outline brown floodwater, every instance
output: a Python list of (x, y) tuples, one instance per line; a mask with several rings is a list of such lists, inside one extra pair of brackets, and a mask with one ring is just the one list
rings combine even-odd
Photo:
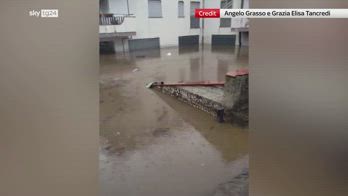
[(170, 82), (208, 80), (223, 81), (226, 72), (242, 67), (248, 67), (248, 48), (235, 49), (223, 48), (211, 48), (205, 45), (204, 50), (180, 50), (176, 48), (169, 48), (151, 51), (144, 51), (131, 54), (100, 55), (100, 175), (100, 191), (102, 196), (172, 196), (205, 196), (212, 195), (217, 185), (233, 178), (248, 166), (248, 130), (225, 123), (218, 123), (209, 115), (171, 97), (146, 88), (146, 84), (153, 81), (161, 81)]

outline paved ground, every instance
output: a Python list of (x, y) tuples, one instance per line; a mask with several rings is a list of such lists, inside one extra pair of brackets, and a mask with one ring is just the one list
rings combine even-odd
[(181, 81), (214, 80), (223, 80), (226, 72), (241, 67), (247, 66), (248, 55), (246, 48), (239, 53), (232, 50), (211, 51), (209, 47), (205, 47), (205, 51), (182, 53), (175, 48), (163, 49), (159, 52), (154, 51), (144, 52), (137, 56), (129, 57), (114, 55), (101, 56), (100, 80), (100, 187), (102, 196), (148, 196), (175, 196), (212, 196), (219, 184), (229, 181), (239, 174), (247, 167), (248, 139), (248, 131), (228, 124), (218, 124), (210, 115), (195, 109), (170, 97), (145, 88), (146, 83), (156, 81), (176, 82)]
[(219, 103), (223, 104), (223, 98), (224, 94), (223, 87), (219, 88), (220, 87), (180, 87), (188, 91), (206, 98)]

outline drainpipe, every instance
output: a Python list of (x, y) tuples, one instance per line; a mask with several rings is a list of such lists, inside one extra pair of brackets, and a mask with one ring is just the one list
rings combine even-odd
[(126, 0), (127, 4), (127, 9), (128, 15), (130, 15), (129, 4), (129, 0)]
[[(201, 78), (202, 78), (204, 66), (204, 21), (205, 23), (204, 18), (202, 18), (202, 39), (201, 43), (202, 41), (202, 46), (201, 59), (201, 63), (202, 69), (200, 69), (201, 71)], [(202, 7), (204, 10), (205, 6), (205, 0), (202, 0)]]
[[(201, 39), (202, 45), (202, 50), (204, 47), (204, 24), (205, 22), (203, 17), (202, 20), (202, 41)], [(204, 10), (205, 6), (205, 0), (202, 0), (202, 7)]]
[[(239, 47), (242, 47), (242, 32), (239, 32)], [(244, 0), (241, 0), (241, 9), (243, 9), (244, 5)]]

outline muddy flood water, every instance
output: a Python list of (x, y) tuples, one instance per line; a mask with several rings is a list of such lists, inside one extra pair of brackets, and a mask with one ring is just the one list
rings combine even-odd
[(100, 166), (100, 196), (212, 196), (217, 186), (233, 178), (246, 168), (248, 163), (248, 130), (226, 123), (219, 123), (209, 115), (175, 99), (144, 87), (148, 83), (154, 81), (174, 82), (208, 80), (223, 81), (226, 72), (242, 67), (248, 66), (248, 48), (236, 49), (215, 49), (205, 46), (203, 50), (196, 51), (173, 48), (162, 49), (158, 51), (143, 51), (131, 54), (100, 55), (100, 149), (99, 154)]

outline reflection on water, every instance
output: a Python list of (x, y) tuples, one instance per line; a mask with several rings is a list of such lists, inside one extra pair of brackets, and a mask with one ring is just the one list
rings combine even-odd
[(157, 58), (161, 57), (161, 53), (159, 49), (152, 49), (148, 50), (140, 50), (134, 51), (131, 53), (129, 53), (132, 58)]
[(225, 80), (225, 76), (224, 76), (229, 70), (228, 71), (228, 66), (229, 62), (227, 60), (219, 59), (218, 58), (218, 62), (217, 64), (218, 68), (218, 72), (217, 75), (218, 81), (223, 81)]
[(245, 157), (247, 153), (248, 134), (246, 130), (227, 124), (217, 124), (211, 116), (190, 107), (170, 97), (155, 92), (145, 87), (146, 83), (154, 81), (162, 81), (169, 82), (203, 80), (223, 80), (225, 72), (247, 66), (247, 50), (234, 50), (219, 52), (207, 46), (203, 51), (180, 52), (178, 48), (169, 48), (156, 51), (144, 51), (123, 56), (115, 55), (105, 55), (100, 57), (100, 147), (100, 165), (101, 195), (183, 195), (192, 196), (210, 195), (217, 185), (235, 176), (246, 167), (247, 161)]
[(178, 54), (184, 54), (191, 53), (195, 53), (199, 52), (199, 46), (197, 45), (193, 46), (187, 47), (179, 47), (178, 50)]
[(211, 46), (211, 52), (214, 53), (229, 53), (227, 54), (235, 53), (241, 48), (237, 47), (233, 47), (225, 46), (217, 45), (213, 45), (215, 46)]
[(200, 62), (200, 58), (196, 58), (198, 57), (194, 58), (190, 58), (190, 80), (193, 81), (197, 81), (201, 80), (200, 75), (200, 70), (201, 66)]

